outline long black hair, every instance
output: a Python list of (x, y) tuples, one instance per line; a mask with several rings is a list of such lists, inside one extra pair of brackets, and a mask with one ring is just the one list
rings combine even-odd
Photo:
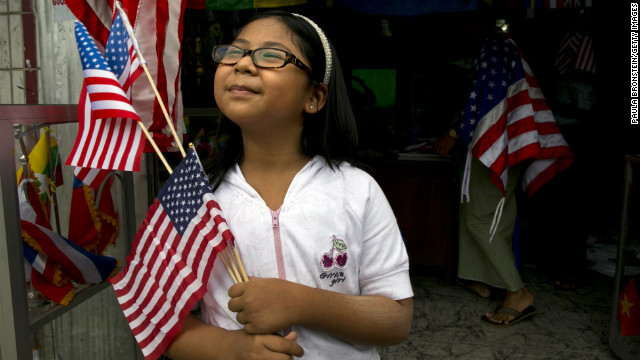
[[(330, 167), (345, 162), (356, 164), (356, 159), (358, 138), (356, 124), (347, 93), (347, 89), (340, 65), (334, 47), (330, 44), (333, 63), (329, 79), (327, 99), (324, 108), (315, 114), (306, 114), (301, 138), (303, 151), (306, 156), (312, 157), (317, 155), (322, 156)], [(293, 41), (310, 63), (312, 84), (316, 85), (323, 82), (326, 67), (324, 49), (318, 33), (312, 25), (304, 19), (282, 10), (270, 10), (254, 15), (245, 25), (257, 20), (267, 18), (277, 18), (291, 30), (294, 35)], [(224, 145), (220, 146), (219, 153), (204, 165), (214, 191), (220, 185), (227, 171), (239, 161), (243, 154), (243, 146), (240, 128), (222, 114), (220, 120), (216, 136), (216, 143), (220, 144), (219, 140), (224, 139)]]

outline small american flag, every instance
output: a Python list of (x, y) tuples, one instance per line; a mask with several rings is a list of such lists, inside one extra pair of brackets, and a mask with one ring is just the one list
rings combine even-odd
[[(183, 108), (180, 81), (183, 23), (187, 0), (128, 0), (121, 3), (134, 30), (141, 51), (145, 57), (149, 73), (153, 81), (180, 138), (184, 132)], [(176, 144), (150, 82), (138, 80), (133, 87), (135, 98), (131, 101), (161, 152), (175, 151), (180, 144)], [(100, 44), (105, 45), (114, 1), (96, 0), (66, 0), (65, 3), (77, 18), (89, 27), (89, 32)], [(155, 152), (149, 145), (145, 151)]]
[(526, 193), (530, 196), (543, 184), (572, 163), (573, 157), (568, 145), (559, 130), (552, 114), (530, 68), (515, 43), (504, 33), (499, 33), (486, 39), (479, 57), (475, 62), (475, 79), (461, 119), (459, 134), (469, 145), (472, 154), (490, 169), (491, 180), (504, 194), (508, 178), (508, 167), (530, 160), (524, 175), (523, 185)]
[(110, 279), (121, 307), (133, 333), (146, 359), (157, 359), (181, 329), (183, 320), (196, 302), (206, 293), (206, 287), (217, 254), (226, 248), (228, 241), (233, 241), (233, 237), (214, 197), (194, 148), (192, 148), (170, 176), (156, 197), (137, 233), (125, 267), (122, 272)]
[(144, 144), (142, 132), (137, 123), (140, 120), (130, 101), (131, 85), (142, 72), (130, 39), (122, 23), (120, 15), (116, 13), (107, 44), (104, 57), (82, 23), (76, 21), (76, 36), (85, 78), (79, 104), (79, 130), (75, 143), (66, 164), (85, 168), (112, 169), (132, 171), (139, 170), (140, 158)]

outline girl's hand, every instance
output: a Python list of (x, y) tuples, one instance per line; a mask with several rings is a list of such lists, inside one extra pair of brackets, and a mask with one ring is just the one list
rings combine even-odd
[(259, 360), (291, 360), (293, 356), (300, 357), (304, 356), (304, 351), (295, 341), (297, 338), (297, 334), (292, 332), (283, 337), (276, 335), (251, 335), (242, 330), (229, 331), (229, 341), (225, 341), (225, 348), (220, 350), (225, 354), (225, 359), (236, 360), (250, 360), (254, 359)]
[(245, 326), (245, 331), (249, 334), (271, 334), (288, 328), (297, 323), (302, 306), (306, 304), (305, 297), (307, 287), (293, 282), (277, 279), (251, 278), (250, 281), (237, 284), (231, 287), (228, 292), (231, 299), (228, 304), (229, 310), (237, 313), (236, 320)]

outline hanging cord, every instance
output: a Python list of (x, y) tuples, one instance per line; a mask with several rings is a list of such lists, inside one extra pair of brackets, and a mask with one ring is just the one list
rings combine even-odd
[(467, 202), (471, 201), (470, 200), (469, 190), (469, 186), (471, 167), (471, 159), (472, 155), (471, 153), (471, 149), (469, 146), (467, 153), (463, 175), (461, 187), (461, 195), (460, 202), (463, 203), (466, 195)]
[(503, 198), (499, 201), (495, 211), (491, 226), (489, 231), (491, 235), (489, 242), (492, 242), (492, 240), (496, 232), (501, 219), (506, 197), (501, 197)]
[[(461, 195), (460, 202), (463, 203), (466, 196), (466, 202), (470, 201), (469, 183), (470, 183), (471, 166), (472, 158), (471, 148), (469, 146), (467, 153), (463, 175), (461, 187)], [(491, 226), (489, 231), (490, 235), (490, 239), (489, 242), (492, 242), (493, 237), (494, 237), (501, 219), (505, 202), (507, 197), (503, 197), (498, 203), (493, 217)]]

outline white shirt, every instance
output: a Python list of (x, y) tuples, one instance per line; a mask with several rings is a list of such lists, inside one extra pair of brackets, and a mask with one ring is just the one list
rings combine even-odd
[[(353, 295), (379, 295), (398, 300), (413, 297), (410, 281), (408, 256), (393, 212), (380, 187), (369, 174), (346, 163), (331, 170), (322, 157), (316, 156), (295, 176), (279, 210), (272, 212), (260, 196), (245, 180), (237, 164), (228, 172), (215, 194), (230, 229), (233, 234), (244, 265), (249, 276), (283, 279), (313, 287)], [(306, 351), (303, 359), (379, 359), (375, 347), (354, 345), (315, 330), (295, 326), (291, 329), (298, 333), (297, 343)], [(234, 284), (221, 261), (216, 261), (208, 285), (208, 291), (202, 302), (202, 318), (204, 322), (227, 329), (239, 329), (243, 326), (236, 322), (236, 314), (228, 310), (228, 288)]]

